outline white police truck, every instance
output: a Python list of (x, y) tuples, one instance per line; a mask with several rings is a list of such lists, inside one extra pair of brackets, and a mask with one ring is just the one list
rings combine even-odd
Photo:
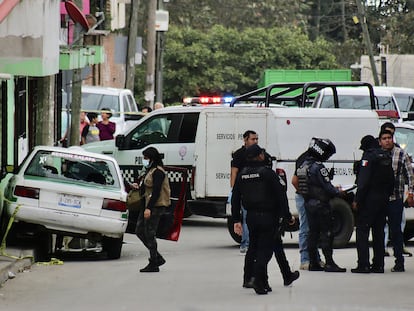
[[(283, 101), (298, 101), (309, 100), (309, 94), (315, 94), (315, 88), (332, 87), (332, 83), (278, 85), (276, 91), (284, 94), (276, 96), (269, 90), (270, 96), (262, 95), (266, 88), (236, 98), (230, 107), (219, 106), (169, 107), (153, 111), (117, 137), (115, 141), (106, 141), (89, 144), (82, 146), (87, 150), (111, 155), (116, 158), (126, 180), (132, 181), (142, 167), (142, 150), (149, 146), (157, 148), (164, 157), (164, 165), (184, 167), (191, 171), (187, 199), (187, 213), (216, 217), (228, 217), (226, 210), (227, 197), (230, 191), (230, 169), (231, 153), (243, 145), (242, 134), (249, 129), (256, 131), (259, 136), (259, 144), (276, 158), (274, 167), (287, 176), (287, 191), (291, 211), (295, 211), (294, 190), (290, 183), (297, 157), (306, 150), (312, 137), (325, 137), (331, 139), (336, 146), (337, 152), (325, 165), (336, 172), (332, 183), (350, 188), (354, 183), (353, 162), (361, 158), (360, 139), (365, 135), (370, 134), (376, 136), (379, 131), (379, 115), (371, 110), (297, 108), (269, 108), (274, 104), (279, 104)], [(354, 227), (353, 215), (349, 204), (352, 197), (348, 197), (348, 202), (342, 199), (336, 199), (332, 202), (335, 212), (335, 245), (342, 246), (348, 242)], [(172, 186), (180, 184), (176, 176), (169, 176)], [(229, 217), (229, 230), (235, 240), (240, 240), (232, 231), (233, 226)], [(248, 108), (244, 107), (241, 101), (249, 102)], [(252, 107), (251, 102), (256, 102), (257, 109)]]

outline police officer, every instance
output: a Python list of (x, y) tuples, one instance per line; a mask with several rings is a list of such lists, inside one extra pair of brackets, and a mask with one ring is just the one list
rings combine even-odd
[(275, 171), (266, 166), (265, 155), (265, 150), (255, 144), (246, 149), (247, 165), (241, 170), (236, 179), (233, 190), (232, 202), (232, 216), (234, 223), (234, 232), (241, 235), (242, 229), (240, 215), (241, 203), (247, 209), (247, 217), (246, 221), (249, 229), (250, 237), (250, 243), (248, 252), (246, 256), (245, 269), (244, 273), (254, 277), (253, 286), (256, 293), (261, 295), (266, 294), (271, 290), (267, 281), (267, 265), (273, 254), (275, 243), (274, 237), (278, 230), (279, 219), (284, 211), (288, 209), (286, 194)]
[[(342, 272), (346, 272), (346, 268), (341, 268), (333, 261), (333, 241), (332, 226), (333, 222), (332, 209), (329, 203), (330, 199), (341, 194), (339, 190), (333, 186), (330, 180), (329, 172), (322, 162), (326, 161), (337, 151), (334, 145), (329, 139), (313, 138), (312, 139), (308, 149), (308, 156), (298, 170), (297, 173), (299, 181), (299, 192), (305, 197), (305, 207), (309, 224), (308, 248), (309, 254), (309, 271)], [(317, 257), (317, 248), (319, 243), (325, 258), (325, 267), (322, 267)]]
[[(359, 165), (357, 183), (357, 192), (352, 206), (356, 213), (356, 243), (358, 259), (358, 266), (350, 271), (353, 273), (384, 273), (384, 227), (386, 219), (386, 210), (389, 196), (393, 193), (394, 185), (394, 173), (392, 167), (392, 158), (390, 152), (381, 149), (377, 139), (370, 135), (362, 137), (360, 149), (364, 151)], [(368, 242), (370, 229), (372, 229), (373, 261), (372, 267), (370, 267), (369, 256), (369, 246)]]

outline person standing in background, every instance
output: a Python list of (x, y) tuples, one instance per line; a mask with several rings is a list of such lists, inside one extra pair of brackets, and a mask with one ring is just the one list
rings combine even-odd
[[(248, 130), (244, 132), (243, 137), (244, 145), (235, 151), (232, 155), (231, 167), (230, 184), (231, 188), (233, 188), (237, 175), (242, 168), (246, 165), (246, 148), (258, 143), (258, 136), (256, 132), (252, 130)], [(246, 222), (246, 211), (242, 205), (241, 209), (242, 215), (242, 226), (243, 228), (241, 237), (240, 252), (242, 254), (246, 254), (249, 246), (249, 233), (248, 228)], [(229, 203), (231, 200), (231, 193), (229, 197)]]
[(154, 105), (154, 110), (155, 110), (159, 109), (164, 108), (164, 104), (160, 102), (156, 102)]
[(96, 113), (92, 112), (87, 114), (87, 116), (90, 122), (90, 124), (86, 125), (85, 126), (82, 131), (81, 138), (82, 140), (82, 144), (90, 143), (93, 142), (100, 141), (100, 134), (99, 136), (100, 131), (98, 127), (97, 126), (98, 121), (98, 117)]
[[(80, 137), (79, 138), (79, 142), (81, 146), (82, 144), (82, 137), (81, 139), (82, 132), (85, 126), (88, 125), (89, 125), (89, 121), (86, 115), (86, 113), (85, 111), (81, 111), (80, 114), (80, 118), (79, 133)], [(67, 147), (68, 128), (67, 128), (64, 135), (60, 140), (60, 143), (63, 145), (61, 146)]]
[(414, 174), (410, 159), (407, 153), (402, 149), (395, 145), (392, 132), (388, 130), (382, 130), (380, 134), (380, 138), (379, 142), (381, 147), (385, 150), (391, 152), (392, 158), (392, 167), (394, 171), (395, 182), (394, 185), (393, 194), (389, 197), (389, 201), (387, 207), (386, 212), (393, 248), (395, 260), (395, 264), (391, 271), (394, 272), (405, 272), (403, 252), (403, 234), (401, 229), (401, 225), (404, 206), (403, 199), (404, 197), (405, 185), (408, 184), (408, 196), (407, 200), (408, 206), (414, 206), (414, 192), (413, 188), (414, 184)]
[(144, 106), (141, 110), (142, 113), (148, 113), (152, 112), (152, 108), (149, 106)]
[[(383, 245), (384, 235), (384, 228), (386, 217), (386, 208), (388, 203), (388, 199), (393, 192), (394, 186), (394, 173), (392, 167), (392, 158), (390, 152), (380, 148), (378, 141), (371, 135), (366, 135), (361, 140), (361, 144), (360, 149), (364, 151), (359, 165), (357, 183), (357, 190), (352, 207), (356, 214), (356, 243), (358, 259), (357, 267), (351, 270), (352, 273), (384, 273), (384, 249)], [(371, 229), (372, 231), (372, 241), (373, 255), (372, 266), (370, 266), (369, 249), (369, 234)], [(383, 133), (388, 133), (385, 131), (381, 131), (380, 138)]]
[(110, 109), (108, 108), (103, 108), (101, 112), (101, 116), (102, 120), (97, 124), (97, 128), (98, 126), (100, 132), (99, 133), (100, 139), (101, 141), (114, 139), (114, 134), (116, 130), (116, 125), (115, 123), (110, 121), (109, 119), (111, 118), (112, 114)]

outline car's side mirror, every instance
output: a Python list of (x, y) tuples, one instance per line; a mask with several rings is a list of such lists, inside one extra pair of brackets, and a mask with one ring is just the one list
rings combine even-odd
[(125, 136), (122, 134), (120, 134), (116, 136), (115, 140), (115, 144), (118, 149), (123, 150), (124, 148)]

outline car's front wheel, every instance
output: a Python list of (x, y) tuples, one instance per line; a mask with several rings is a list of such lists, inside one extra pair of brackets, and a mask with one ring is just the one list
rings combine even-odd
[(113, 238), (105, 236), (104, 236), (102, 241), (103, 245), (103, 251), (106, 252), (108, 258), (111, 259), (119, 259), (121, 255), (121, 251), (123, 242), (123, 235), (119, 238)]

